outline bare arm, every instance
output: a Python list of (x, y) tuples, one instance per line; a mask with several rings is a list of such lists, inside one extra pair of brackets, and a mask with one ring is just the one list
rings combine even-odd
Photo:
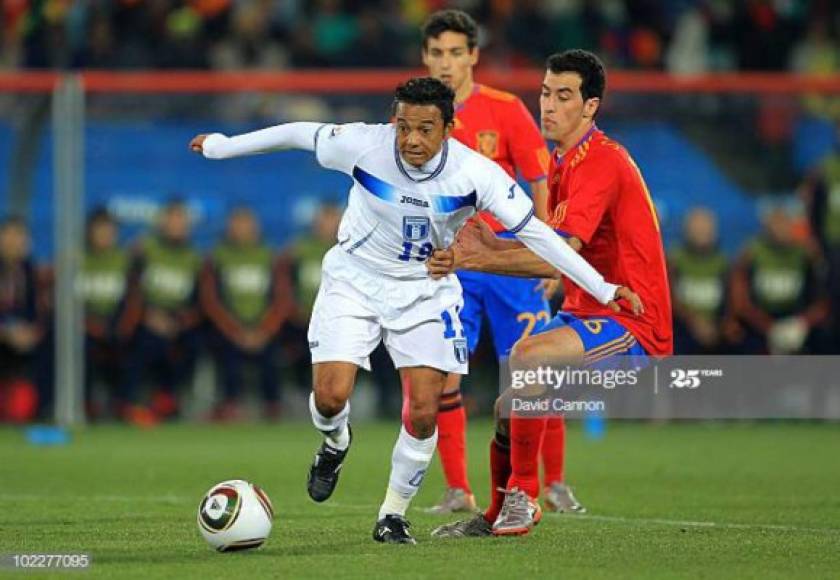
[[(528, 249), (523, 247), (517, 242), (518, 247), (502, 249), (488, 249), (476, 244), (472, 232), (464, 231), (453, 248), (454, 268), (521, 277), (552, 278), (558, 278), (562, 275), (557, 269)], [(583, 246), (579, 238), (573, 237), (566, 240), (570, 247), (578, 253)]]
[(541, 179), (529, 182), (536, 217), (542, 221), (547, 222), (548, 220), (548, 192), (547, 179)]
[[(480, 230), (478, 224), (467, 224), (454, 245), (444, 250), (436, 250), (427, 262), (427, 268), (433, 278), (440, 278), (447, 275), (457, 269), (462, 269), (487, 272), (520, 277), (537, 277), (558, 279), (563, 274), (527, 248), (504, 250), (494, 250), (482, 243)], [(620, 309), (616, 301), (625, 300), (631, 312), (638, 315), (644, 312), (644, 307), (638, 296), (627, 287), (621, 286), (615, 292), (614, 301), (610, 301), (608, 306), (617, 313)], [(579, 252), (583, 243), (577, 238), (573, 237), (566, 240), (569, 245), (575, 252)]]

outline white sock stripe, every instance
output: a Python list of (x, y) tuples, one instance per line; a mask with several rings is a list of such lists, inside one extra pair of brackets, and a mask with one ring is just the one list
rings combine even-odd
[(309, 402), (309, 407), (313, 423), (318, 430), (327, 432), (342, 428), (346, 424), (350, 411), (350, 405), (349, 400), (339, 413), (332, 417), (324, 417), (318, 410), (315, 403), (314, 391), (310, 393)]
[(437, 445), (438, 435), (437, 427), (430, 438), (423, 439), (419, 439), (410, 434), (402, 424), (398, 440), (398, 444), (402, 442), (407, 447), (411, 450), (424, 455), (428, 453), (434, 453)]

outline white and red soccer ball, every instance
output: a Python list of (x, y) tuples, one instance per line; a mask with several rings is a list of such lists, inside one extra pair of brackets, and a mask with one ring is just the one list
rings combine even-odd
[(199, 530), (206, 541), (219, 552), (242, 550), (256, 548), (263, 544), (271, 531), (274, 513), (272, 504), (265, 492), (257, 486), (245, 480), (229, 480), (214, 485), (204, 496), (199, 506), (197, 517)]

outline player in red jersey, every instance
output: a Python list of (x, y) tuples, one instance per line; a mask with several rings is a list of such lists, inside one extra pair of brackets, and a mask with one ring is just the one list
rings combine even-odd
[[(614, 312), (588, 300), (577, 286), (564, 279), (566, 296), (561, 313), (540, 332), (517, 342), (511, 355), (511, 368), (526, 368), (541, 360), (575, 360), (591, 366), (615, 355), (660, 356), (672, 354), (672, 320), (666, 264), (656, 212), (641, 173), (626, 150), (597, 128), (594, 121), (603, 97), (605, 78), (603, 65), (594, 54), (577, 49), (549, 57), (540, 99), (543, 134), (556, 143), (549, 175), (551, 226), (606, 276), (637, 291), (645, 308), (641, 313)], [(473, 519), (441, 526), (432, 535), (450, 537), (525, 534), (540, 520), (541, 512), (534, 499), (539, 491), (537, 475), (537, 452), (543, 432), (555, 418), (511, 416), (508, 422), (500, 418), (497, 405), (497, 434), (491, 446), (491, 474), (494, 493), (490, 508)], [(475, 224), (463, 232), (453, 249), (436, 252), (428, 265), (433, 276), (457, 267), (520, 276), (553, 276), (555, 270), (535, 255), (511, 242), (499, 240)]]
[[(478, 63), (477, 25), (469, 15), (459, 10), (443, 10), (430, 15), (423, 27), (423, 61), (432, 76), (442, 81), (456, 92), (456, 121), (451, 136), (495, 161), (513, 177), (518, 173), (529, 182), (537, 217), (545, 220), (547, 216), (547, 177), (549, 154), (539, 129), (519, 97), (473, 82), (473, 67)], [(464, 307), (460, 314), (470, 352), (474, 351), (479, 340), (482, 318), (486, 315), (490, 323), (497, 356), (505, 359), (516, 341), (551, 320), (548, 305), (536, 279), (506, 277), (487, 273), (458, 271), (464, 294)], [(430, 510), (435, 513), (449, 513), (453, 511), (475, 511), (475, 502), (467, 476), (465, 444), (466, 418), (460, 391), (460, 375), (450, 374), (441, 402), (438, 418), (438, 449), (447, 483), (447, 490), (442, 501)], [(562, 482), (564, 435), (562, 424), (548, 437), (553, 440), (546, 447), (554, 451), (545, 455), (546, 487), (554, 486), (558, 490), (557, 509), (579, 512), (583, 510)], [(504, 229), (491, 215), (482, 212), (481, 217), (498, 236), (506, 236)]]

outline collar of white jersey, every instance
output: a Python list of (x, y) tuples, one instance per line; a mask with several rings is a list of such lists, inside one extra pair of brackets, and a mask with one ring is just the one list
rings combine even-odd
[(395, 136), (394, 143), (394, 153), (396, 164), (400, 171), (404, 176), (412, 181), (419, 183), (431, 180), (438, 176), (444, 169), (448, 156), (448, 139), (444, 140), (441, 150), (432, 158), (418, 168), (408, 163), (401, 157)]

